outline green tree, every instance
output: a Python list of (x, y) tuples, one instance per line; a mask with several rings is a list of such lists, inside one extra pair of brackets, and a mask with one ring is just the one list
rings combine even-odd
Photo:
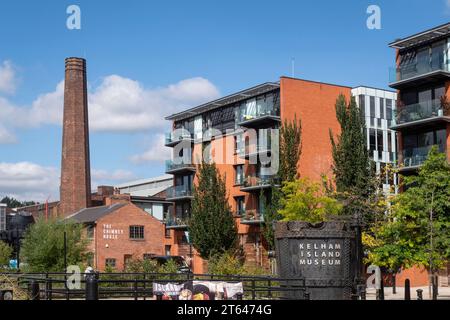
[(279, 177), (281, 180), (286, 182), (291, 181), (298, 177), (298, 164), (301, 154), (302, 145), (301, 142), (301, 132), (302, 134), (301, 120), (297, 120), (296, 115), (293, 121), (285, 120), (280, 130), (279, 159)]
[(325, 221), (329, 215), (335, 215), (340, 214), (342, 207), (337, 200), (326, 195), (326, 193), (323, 187), (320, 183), (313, 182), (306, 178), (301, 178), (285, 184), (282, 189), (284, 196), (281, 202), (283, 208), (278, 213), (283, 217), (283, 221), (296, 221), (296, 220), (314, 223)]
[(370, 251), (369, 258), (371, 262), (380, 266), (385, 266), (393, 269), (401, 267), (407, 268), (416, 265), (426, 266), (436, 272), (450, 257), (450, 167), (445, 154), (439, 153), (437, 147), (432, 147), (427, 159), (416, 175), (402, 177), (404, 191), (394, 199), (392, 209), (386, 219), (375, 228), (375, 236), (376, 242)]
[(4, 266), (8, 266), (9, 264), (10, 259), (12, 255), (13, 251), (12, 247), (10, 246), (5, 242), (0, 240), (0, 269)]
[(33, 201), (24, 201), (22, 202), (14, 198), (6, 196), (0, 202), (1, 203), (5, 204), (10, 208), (15, 208), (33, 205), (37, 204)]
[(22, 243), (21, 253), (22, 259), (27, 265), (27, 271), (32, 272), (60, 272), (64, 271), (64, 232), (66, 232), (67, 246), (67, 265), (80, 265), (85, 261), (85, 257), (87, 246), (87, 242), (82, 235), (82, 225), (73, 222), (56, 220), (45, 221), (44, 219), (40, 219), (28, 229)]
[(298, 164), (301, 154), (302, 145), (301, 142), (301, 135), (302, 131), (301, 120), (297, 120), (296, 115), (293, 121), (285, 120), (280, 130), (279, 147), (279, 171), (277, 181), (272, 181), (272, 186), (268, 198), (265, 202), (265, 209), (263, 213), (264, 217), (264, 225), (262, 226), (262, 230), (264, 237), (267, 242), (269, 250), (273, 250), (275, 245), (274, 236), (273, 223), (279, 221), (281, 218), (279, 211), (281, 208), (281, 199), (283, 198), (283, 194), (279, 186), (280, 182), (283, 184), (290, 181), (294, 181), (298, 176)]
[(193, 245), (203, 259), (209, 259), (211, 256), (225, 252), (236, 246), (237, 238), (237, 228), (228, 201), (226, 190), (225, 181), (221, 176), (214, 163), (204, 163), (199, 166), (197, 176), (198, 182), (193, 191), (194, 197), (192, 204), (192, 214), (189, 223), (189, 234)]
[[(353, 96), (348, 103), (345, 96), (340, 94), (335, 103), (336, 117), (340, 125), (341, 132), (336, 139), (330, 128), (330, 137), (332, 148), (332, 154), (333, 162), (332, 167), (334, 178), (334, 183), (335, 189), (333, 193), (336, 198), (344, 204), (344, 208), (345, 214), (350, 215), (358, 213), (368, 226), (375, 220), (379, 210), (375, 211), (374, 204), (379, 203), (379, 198), (382, 194), (379, 189), (379, 183), (374, 164), (370, 159), (367, 147), (365, 124), (364, 120)], [(332, 182), (329, 187), (333, 185)]]

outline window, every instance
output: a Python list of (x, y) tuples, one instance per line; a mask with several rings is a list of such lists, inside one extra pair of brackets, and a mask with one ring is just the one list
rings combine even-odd
[(165, 237), (167, 238), (171, 238), (171, 236), (170, 229), (166, 228), (165, 229)]
[(386, 119), (390, 121), (391, 120), (392, 120), (393, 113), (392, 108), (392, 100), (390, 99), (386, 99)]
[(383, 151), (383, 131), (379, 130), (377, 132), (377, 149), (379, 152)]
[(375, 98), (374, 96), (370, 96), (370, 116), (373, 118), (375, 118), (376, 114), (375, 116)]
[(165, 254), (166, 256), (170, 256), (171, 254), (171, 245), (166, 245), (165, 248)]
[(88, 225), (86, 231), (86, 235), (87, 239), (93, 239), (94, 237), (94, 232), (95, 228), (94, 225)]
[(114, 258), (107, 258), (105, 261), (105, 266), (111, 268), (115, 268), (116, 266), (116, 259)]
[(236, 207), (236, 215), (240, 216), (244, 214), (245, 212), (245, 197), (241, 196), (242, 197), (235, 197)]
[(137, 240), (143, 240), (144, 238), (144, 226), (130, 226), (130, 239)]
[(244, 166), (242, 165), (239, 165), (235, 166), (235, 185), (241, 185), (243, 183), (244, 179)]
[(370, 150), (375, 150), (376, 148), (376, 144), (375, 129), (369, 129), (369, 144)]
[(6, 208), (2, 206), (1, 208), (0, 206), (0, 231), (6, 231)]
[(380, 118), (383, 119), (385, 118), (384, 105), (384, 100), (385, 102), (384, 98), (380, 98)]
[(234, 137), (235, 141), (235, 153), (238, 154), (243, 154), (245, 151), (245, 141), (244, 136), (243, 134), (239, 134)]

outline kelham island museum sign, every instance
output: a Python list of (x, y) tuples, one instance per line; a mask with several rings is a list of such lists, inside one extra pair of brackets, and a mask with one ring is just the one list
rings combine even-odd
[[(309, 223), (296, 221), (288, 222), (280, 222), (275, 225), (276, 251), (278, 266), (279, 277), (301, 281), (310, 299), (338, 300), (355, 298), (357, 284), (361, 284), (362, 257), (360, 229), (358, 224), (348, 219), (334, 220), (314, 225)], [(298, 292), (288, 292), (287, 296), (291, 298), (302, 298)]]

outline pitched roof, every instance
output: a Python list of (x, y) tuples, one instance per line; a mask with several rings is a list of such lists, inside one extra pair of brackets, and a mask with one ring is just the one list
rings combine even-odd
[(105, 216), (127, 205), (126, 203), (116, 203), (109, 206), (105, 206), (86, 208), (79, 211), (65, 218), (65, 219), (70, 220), (74, 220), (80, 223), (92, 223)]

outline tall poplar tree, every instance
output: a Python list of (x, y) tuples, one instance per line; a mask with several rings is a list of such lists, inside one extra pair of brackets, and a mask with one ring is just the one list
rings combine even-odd
[(378, 197), (378, 181), (376, 178), (375, 167), (369, 156), (365, 131), (365, 123), (362, 114), (357, 105), (353, 96), (348, 103), (345, 96), (341, 94), (337, 99), (335, 107), (337, 119), (340, 125), (341, 131), (336, 140), (330, 128), (330, 134), (333, 162), (332, 167), (337, 196), (344, 204), (344, 214), (349, 214), (359, 213), (365, 222), (371, 223), (375, 218), (375, 212), (379, 212), (375, 208), (376, 201), (374, 197)]
[(199, 166), (197, 176), (198, 180), (193, 192), (194, 196), (192, 203), (192, 212), (189, 227), (189, 233), (194, 247), (199, 253), (202, 258), (207, 259), (235, 248), (237, 241), (237, 228), (228, 201), (226, 190), (225, 182), (218, 171), (215, 164), (204, 163)]

